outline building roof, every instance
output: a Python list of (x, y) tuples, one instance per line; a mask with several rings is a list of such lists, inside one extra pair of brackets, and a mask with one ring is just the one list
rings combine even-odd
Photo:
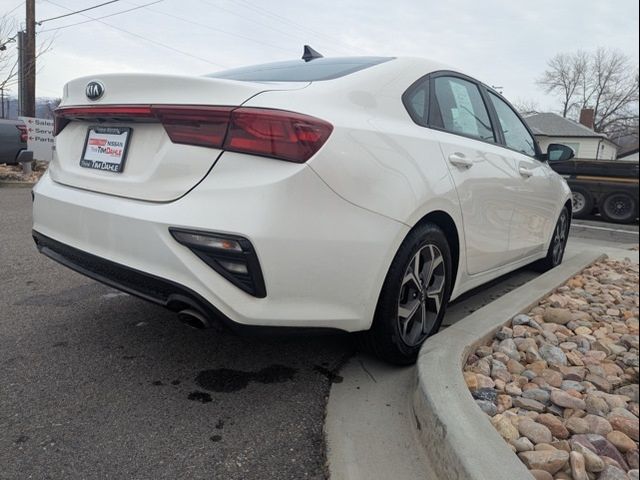
[(591, 137), (606, 138), (606, 135), (598, 133), (579, 123), (554, 113), (538, 113), (527, 117), (524, 119), (535, 135), (540, 135), (554, 137)]
[(618, 153), (618, 157), (619, 159), (624, 158), (631, 155), (639, 153), (640, 149), (636, 146), (637, 147), (633, 149), (629, 149), (625, 151), (623, 151)]

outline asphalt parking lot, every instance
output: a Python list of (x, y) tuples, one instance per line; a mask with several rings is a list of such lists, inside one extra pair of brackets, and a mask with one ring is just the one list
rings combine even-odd
[[(38, 254), (30, 238), (30, 190), (0, 188), (0, 306), (0, 479), (134, 478), (325, 479), (323, 420), (331, 381), (340, 381), (339, 367), (355, 352), (348, 336), (341, 334), (305, 337), (240, 337), (211, 330), (198, 332), (180, 324), (174, 314), (91, 281)], [(638, 243), (637, 225), (620, 234), (606, 232), (608, 242)], [(517, 286), (517, 273), (504, 279), (502, 284)], [(599, 229), (585, 229), (586, 240)]]

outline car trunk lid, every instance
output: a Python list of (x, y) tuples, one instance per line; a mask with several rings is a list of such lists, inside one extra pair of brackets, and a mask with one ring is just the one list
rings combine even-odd
[(65, 86), (63, 99), (56, 115), (56, 149), (50, 171), (52, 179), (59, 183), (92, 191), (141, 200), (161, 202), (171, 201), (185, 194), (202, 180), (213, 166), (222, 151), (213, 139), (223, 134), (224, 115), (259, 93), (272, 90), (293, 90), (303, 88), (309, 83), (264, 83), (242, 82), (212, 78), (143, 74), (112, 74), (73, 80)]

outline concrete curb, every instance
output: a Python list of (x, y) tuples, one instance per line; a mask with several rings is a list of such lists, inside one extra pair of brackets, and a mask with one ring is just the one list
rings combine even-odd
[(34, 186), (35, 182), (13, 181), (0, 181), (0, 188), (30, 188)]
[(531, 307), (574, 275), (596, 261), (607, 257), (594, 252), (576, 254), (557, 267), (502, 297), (427, 340), (421, 350), (417, 365), (418, 380), (412, 401), (418, 436), (437, 478), (446, 479), (501, 480), (534, 479), (490, 423), (488, 416), (481, 411), (474, 401), (463, 379), (462, 370), (468, 355), (474, 351), (476, 346), (489, 340), (497, 329), (508, 322), (514, 316)]

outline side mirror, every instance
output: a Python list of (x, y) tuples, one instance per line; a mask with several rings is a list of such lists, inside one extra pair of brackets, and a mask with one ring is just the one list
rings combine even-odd
[(574, 158), (575, 154), (573, 150), (569, 147), (565, 145), (561, 144), (550, 144), (548, 147), (546, 157), (547, 161), (565, 161)]

